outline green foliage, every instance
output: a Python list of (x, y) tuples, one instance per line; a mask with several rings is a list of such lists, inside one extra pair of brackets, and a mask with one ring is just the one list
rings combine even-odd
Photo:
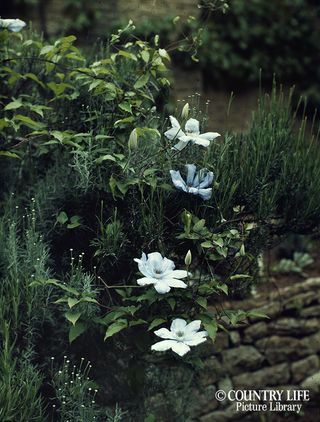
[(54, 368), (54, 358), (51, 358), (52, 364), (52, 386), (55, 392), (55, 400), (52, 405), (53, 419), (62, 422), (69, 420), (72, 421), (86, 421), (91, 422), (101, 420), (99, 417), (99, 411), (95, 401), (95, 397), (98, 391), (95, 383), (89, 379), (89, 374), (91, 367), (90, 362), (85, 362), (84, 358), (81, 359), (79, 366), (73, 365), (65, 356), (61, 369)]
[(303, 270), (304, 268), (308, 266), (314, 262), (313, 258), (311, 257), (309, 253), (298, 252), (294, 252), (293, 259), (284, 259), (286, 258), (281, 259), (279, 263), (274, 266), (273, 271), (277, 273), (296, 273), (303, 276), (307, 276)]
[[(155, 38), (151, 43), (135, 40), (121, 44), (121, 36), (132, 29), (131, 21), (126, 28), (114, 34), (106, 47), (93, 53), (94, 61), (87, 57), (75, 46), (75, 36), (66, 36), (49, 45), (36, 36), (9, 34), (1, 51), (2, 114), (0, 140), (2, 153), (0, 170), (4, 181), (1, 195), (0, 244), (1, 279), (0, 294), (0, 335), (17, 346), (15, 357), (1, 357), (14, 368), (14, 359), (27, 354), (28, 367), (40, 365), (46, 370), (46, 353), (40, 343), (45, 342), (58, 358), (69, 348), (76, 355), (82, 352), (99, 356), (104, 365), (106, 350), (119, 350), (128, 357), (146, 359), (154, 337), (153, 331), (180, 317), (187, 320), (200, 319), (213, 342), (218, 330), (230, 324), (236, 326), (257, 313), (238, 310), (223, 312), (212, 304), (239, 290), (245, 290), (254, 280), (253, 268), (258, 255), (275, 234), (285, 235), (293, 231), (309, 231), (318, 227), (320, 213), (319, 150), (315, 139), (308, 139), (305, 134), (305, 121), (298, 132), (294, 130), (295, 119), (290, 113), (290, 100), (274, 90), (271, 98), (262, 98), (248, 134), (228, 133), (206, 149), (190, 143), (179, 153), (163, 134), (167, 127), (166, 108), (160, 107), (169, 85), (167, 65), (171, 59)], [(57, 401), (56, 416), (62, 420), (92, 420), (100, 414), (87, 391), (87, 372), (70, 367), (66, 360), (64, 369), (52, 376), (54, 391), (48, 399)], [(186, 289), (173, 289), (166, 294), (160, 294), (151, 286), (137, 286), (137, 266), (133, 259), (156, 250), (174, 261), (177, 268), (186, 272)], [(196, 163), (198, 167), (214, 172), (211, 198), (204, 202), (199, 196), (175, 189), (170, 178), (170, 170), (182, 170), (186, 163)], [(207, 123), (196, 103), (175, 111), (183, 128), (189, 116), (200, 119), (202, 133)], [(41, 378), (37, 371), (30, 391), (39, 416), (38, 387)], [(194, 369), (202, 365), (194, 352), (185, 364)], [(119, 420), (123, 413), (116, 412), (114, 419)], [(154, 356), (160, 363), (163, 357)]]
[(0, 357), (0, 417), (2, 422), (17, 421), (27, 421), (42, 422), (46, 419), (43, 410), (43, 402), (40, 394), (40, 390), (43, 380), (39, 372), (30, 362), (30, 357), (25, 354), (17, 359), (14, 352), (14, 344), (11, 343), (9, 338), (10, 336), (9, 332), (11, 327), (7, 324), (3, 325), (3, 320), (1, 325), (2, 343)]

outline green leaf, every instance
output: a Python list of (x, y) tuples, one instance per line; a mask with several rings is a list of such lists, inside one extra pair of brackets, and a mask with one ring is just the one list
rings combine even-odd
[(71, 322), (74, 326), (80, 317), (81, 315), (81, 312), (73, 312), (69, 311), (64, 314), (67, 320)]
[(207, 331), (210, 338), (213, 342), (215, 340), (218, 328), (218, 326), (216, 320), (212, 320), (211, 322), (203, 322), (203, 325), (206, 331)]
[(252, 278), (252, 276), (245, 274), (237, 274), (232, 276), (231, 275), (230, 280), (234, 280), (248, 278)]
[(153, 320), (150, 324), (148, 328), (148, 332), (149, 331), (158, 326), (161, 324), (166, 322), (166, 320), (162, 318), (157, 318)]
[(150, 76), (148, 73), (146, 73), (139, 77), (139, 78), (134, 85), (134, 88), (137, 89), (141, 88), (146, 85), (149, 80)]
[(57, 217), (57, 222), (63, 225), (64, 224), (68, 221), (68, 217), (66, 213), (63, 211), (61, 211)]
[(14, 110), (19, 108), (23, 106), (22, 102), (20, 100), (17, 100), (13, 101), (7, 104), (4, 108), (4, 110)]
[(87, 325), (83, 323), (79, 322), (74, 325), (71, 326), (69, 332), (69, 342), (72, 343), (73, 341), (87, 330)]
[(44, 125), (43, 123), (34, 121), (34, 120), (27, 116), (18, 114), (14, 116), (14, 119), (17, 120), (21, 121), (24, 125), (31, 128), (32, 129), (36, 129), (34, 130), (40, 129), (44, 127)]
[(79, 303), (79, 300), (78, 299), (69, 297), (68, 300), (68, 305), (70, 309), (75, 306), (75, 305)]
[(109, 326), (107, 330), (105, 335), (104, 340), (111, 337), (115, 334), (121, 331), (125, 328), (127, 328), (128, 324), (127, 320), (121, 319), (119, 319)]
[(12, 152), (8, 151), (1, 151), (0, 149), (0, 156), (3, 156), (11, 158), (16, 158), (20, 159), (20, 157), (16, 154)]
[(68, 229), (71, 229), (81, 226), (80, 219), (81, 217), (76, 215), (71, 217), (70, 222), (67, 226)]
[(199, 297), (195, 299), (195, 302), (205, 309), (207, 309), (207, 299), (204, 297)]
[(174, 309), (176, 305), (176, 300), (173, 298), (168, 298), (167, 301), (169, 304), (171, 308), (171, 310), (175, 310)]
[(216, 286), (217, 289), (223, 291), (227, 296), (228, 294), (228, 286), (225, 284), (220, 284)]
[(125, 111), (131, 114), (132, 114), (132, 107), (130, 103), (126, 102), (123, 102), (119, 104), (119, 108), (120, 108)]
[(270, 317), (264, 313), (259, 311), (251, 310), (253, 311), (248, 311), (247, 314), (248, 317), (254, 317), (270, 319)]
[(203, 248), (212, 248), (213, 246), (213, 244), (209, 241), (204, 241), (206, 242), (202, 242), (201, 245)]

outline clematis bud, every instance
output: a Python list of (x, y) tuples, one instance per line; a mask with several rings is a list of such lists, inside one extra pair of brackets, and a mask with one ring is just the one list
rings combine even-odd
[(186, 103), (183, 108), (181, 114), (182, 119), (187, 119), (189, 115), (189, 103)]
[(192, 254), (190, 250), (189, 249), (185, 257), (185, 264), (188, 268), (191, 264), (192, 260)]
[(132, 150), (137, 149), (138, 145), (138, 137), (137, 130), (135, 129), (133, 129), (129, 137), (128, 144), (129, 149)]

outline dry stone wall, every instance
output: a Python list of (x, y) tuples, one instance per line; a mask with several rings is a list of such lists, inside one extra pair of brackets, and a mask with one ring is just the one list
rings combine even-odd
[[(246, 415), (235, 411), (234, 406), (226, 401), (220, 403), (215, 400), (214, 393), (219, 389), (226, 391), (233, 389), (259, 389), (270, 388), (286, 390), (301, 389), (310, 389), (312, 397), (311, 404), (319, 403), (320, 381), (320, 278), (311, 278), (298, 284), (283, 288), (275, 289), (268, 294), (262, 294), (248, 300), (224, 304), (225, 308), (258, 309), (270, 316), (270, 320), (254, 318), (245, 325), (228, 333), (219, 333), (215, 345), (205, 344), (201, 352), (205, 360), (205, 367), (200, 376), (201, 381), (207, 391), (201, 397), (202, 403), (200, 414), (194, 414), (194, 419), (203, 422), (217, 422), (243, 420), (260, 421), (259, 415), (253, 413)], [(273, 415), (274, 419), (267, 419), (276, 421), (281, 420), (279, 415)]]

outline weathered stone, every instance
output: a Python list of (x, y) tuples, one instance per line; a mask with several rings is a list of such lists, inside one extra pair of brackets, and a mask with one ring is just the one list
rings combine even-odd
[[(225, 377), (225, 378), (219, 381), (218, 386), (218, 390), (222, 390), (223, 391), (228, 395), (229, 391), (230, 391), (233, 389), (233, 385), (232, 381), (229, 377)], [(220, 402), (221, 407), (222, 406), (226, 406), (229, 402), (226, 396), (226, 399)]]
[(315, 391), (315, 392), (319, 392), (320, 390), (320, 371), (318, 371), (304, 380), (301, 384), (301, 387), (305, 389), (309, 389)]
[(225, 370), (222, 365), (220, 361), (217, 357), (213, 356), (212, 356), (204, 362), (204, 368), (200, 371), (199, 376), (200, 383), (203, 385), (208, 385), (213, 384), (225, 376)]
[(304, 337), (301, 342), (301, 344), (305, 347), (309, 347), (311, 351), (311, 353), (316, 353), (320, 352), (320, 331), (315, 334), (307, 337)]
[(268, 326), (266, 322), (261, 321), (251, 325), (247, 328), (245, 329), (244, 334), (245, 334), (244, 338), (244, 342), (246, 343), (250, 343), (254, 340), (256, 340), (266, 336), (268, 332)]
[(290, 297), (282, 302), (283, 304), (283, 308), (287, 310), (297, 309), (298, 310), (313, 303), (317, 301), (317, 297), (314, 293), (314, 291), (306, 291), (308, 292), (301, 293), (301, 294)]
[(212, 341), (207, 341), (197, 346), (197, 351), (200, 357), (204, 358), (212, 356), (216, 352), (215, 345)]
[(215, 353), (219, 353), (229, 347), (229, 338), (228, 333), (224, 332), (219, 332), (218, 334), (217, 332), (216, 338), (214, 343), (214, 347)]
[(239, 415), (236, 409), (236, 403), (234, 402), (233, 404), (226, 408), (227, 409), (215, 411), (200, 418), (200, 422), (226, 422), (231, 421), (238, 417), (239, 417)]
[(192, 417), (196, 417), (200, 414), (205, 414), (210, 412), (216, 409), (219, 404), (215, 398), (216, 387), (214, 385), (210, 385), (204, 388), (192, 388), (188, 394), (192, 399), (191, 408), (189, 414)]
[(308, 343), (305, 338), (301, 340), (291, 337), (272, 336), (267, 338), (256, 341), (256, 346), (260, 352), (264, 354), (269, 363), (272, 364), (290, 360), (295, 360), (313, 353), (312, 349)]
[(300, 316), (305, 317), (319, 317), (320, 315), (320, 305), (314, 305), (316, 306), (311, 306), (301, 310), (300, 312)]
[(241, 340), (241, 339), (240, 335), (238, 331), (231, 331), (229, 334), (230, 342), (232, 345), (237, 346), (240, 344)]
[(255, 388), (253, 389), (263, 388), (267, 386), (274, 386), (280, 383), (285, 383), (289, 381), (290, 377), (289, 365), (286, 363), (281, 364), (270, 367), (267, 367), (263, 369), (250, 373), (246, 373), (233, 377), (233, 381), (235, 388)]
[(315, 318), (310, 319), (292, 318), (279, 318), (279, 319), (270, 323), (269, 326), (270, 332), (281, 335), (289, 335), (302, 336), (316, 332), (319, 330), (319, 320)]
[(306, 358), (293, 363), (292, 363), (291, 367), (292, 375), (292, 381), (294, 382), (298, 382), (302, 381), (305, 377), (312, 375), (313, 373), (319, 369), (319, 358), (317, 355), (313, 355)]
[(233, 375), (238, 374), (242, 371), (247, 371), (254, 370), (260, 367), (262, 362), (264, 361), (264, 358), (258, 350), (252, 346), (245, 346), (243, 345), (236, 348), (233, 348), (225, 351), (222, 357), (223, 359), (223, 364), (226, 370)]

